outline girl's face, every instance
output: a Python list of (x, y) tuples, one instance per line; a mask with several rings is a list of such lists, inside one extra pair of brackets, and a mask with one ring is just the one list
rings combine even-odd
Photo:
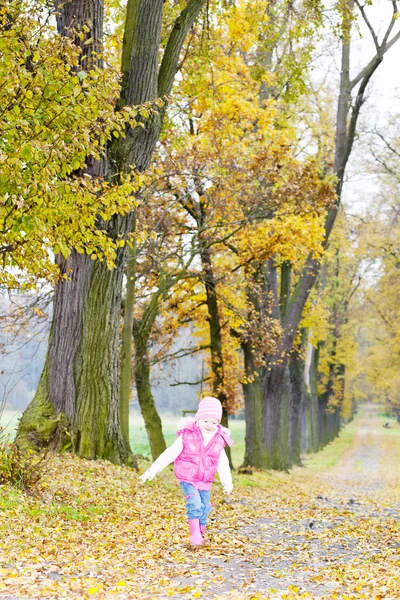
[(208, 433), (215, 432), (219, 423), (220, 422), (216, 419), (209, 418), (205, 419), (200, 419), (196, 422), (201, 431)]

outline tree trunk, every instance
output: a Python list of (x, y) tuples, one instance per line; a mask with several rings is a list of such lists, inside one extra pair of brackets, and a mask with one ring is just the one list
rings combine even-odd
[(166, 445), (162, 430), (162, 422), (155, 406), (154, 399), (151, 391), (150, 376), (150, 368), (148, 352), (148, 338), (143, 335), (140, 329), (140, 322), (134, 322), (133, 334), (135, 345), (135, 362), (134, 371), (137, 394), (148, 437), (153, 461), (166, 449)]
[(289, 459), (289, 449), (288, 445), (289, 435), (289, 419), (290, 383), (288, 369), (286, 364), (281, 363), (275, 365), (268, 370), (264, 379), (263, 398), (264, 417), (263, 422), (262, 455), (264, 459), (264, 468), (270, 468), (280, 470), (288, 470), (291, 466)]
[(308, 343), (306, 358), (304, 366), (304, 380), (305, 384), (304, 397), (304, 401), (302, 409), (302, 452), (307, 453), (318, 452), (318, 403), (317, 380), (319, 350), (314, 348)]
[(250, 342), (242, 342), (242, 347), (244, 358), (245, 375), (248, 382), (243, 384), (243, 390), (245, 409), (245, 421), (246, 425), (244, 466), (252, 466), (258, 468), (262, 468), (264, 461), (262, 454), (262, 420), (263, 416), (262, 403), (262, 389), (261, 385), (262, 375), (260, 369), (255, 366), (254, 355)]
[(319, 397), (318, 408), (318, 451), (324, 448), (328, 442), (327, 443), (326, 411), (327, 405), (324, 397)]
[(299, 351), (296, 351), (291, 355), (289, 363), (290, 383), (289, 427), (289, 432), (288, 441), (289, 463), (292, 465), (301, 465), (302, 433), (302, 423), (301, 414), (305, 400), (304, 361)]
[[(202, 271), (202, 280), (204, 284), (206, 293), (206, 301), (208, 312), (208, 319), (210, 335), (211, 369), (213, 377), (213, 393), (222, 402), (223, 412), (221, 423), (224, 427), (228, 427), (227, 399), (223, 390), (224, 378), (224, 362), (222, 348), (221, 326), (218, 308), (217, 292), (210, 251), (208, 247), (203, 247), (201, 251)], [(226, 446), (225, 450), (229, 460), (230, 468), (233, 469), (230, 446)]]
[(333, 406), (329, 403), (333, 395), (333, 386), (334, 382), (343, 378), (344, 374), (344, 365), (331, 365), (329, 379), (326, 391), (319, 397), (318, 411), (318, 424), (319, 430), (318, 441), (319, 449), (322, 449), (338, 435), (340, 428), (340, 406)]
[[(123, 274), (121, 255), (118, 267), (111, 271), (103, 263), (91, 261), (90, 257), (73, 252), (67, 260), (57, 257), (62, 273), (71, 270), (71, 281), (61, 281), (55, 289), (53, 319), (45, 368), (33, 401), (21, 418), (16, 440), (20, 446), (44, 446), (48, 443), (61, 449), (70, 446), (74, 452), (85, 458), (103, 458), (118, 463), (131, 461), (129, 450), (121, 437), (119, 423), (119, 400), (117, 387), (115, 383), (118, 379), (118, 366), (117, 361), (119, 342), (118, 335), (121, 280)], [(108, 343), (100, 355), (103, 337), (107, 336)], [(58, 419), (58, 426), (51, 432), (50, 422)], [(39, 431), (44, 428), (47, 433), (45, 437)], [(53, 406), (54, 414), (48, 409)]]
[[(74, 374), (76, 383), (75, 414), (72, 428), (73, 448), (81, 456), (87, 458), (107, 458), (113, 462), (128, 462), (129, 446), (122, 437), (119, 424), (118, 362), (119, 342), (119, 321), (123, 270), (121, 259), (117, 268), (111, 271), (98, 261), (94, 266), (90, 284), (90, 292), (82, 315), (83, 327), (77, 354), (76, 367)], [(103, 343), (106, 338), (109, 344)]]
[[(120, 424), (118, 364), (119, 348), (119, 321), (124, 260), (126, 249), (119, 251), (116, 269), (111, 271), (101, 262), (94, 263), (88, 256), (73, 253), (63, 266), (66, 273), (71, 269), (71, 282), (58, 284), (55, 294), (54, 310), (47, 361), (36, 396), (21, 419), (16, 440), (22, 445), (34, 445), (35, 439), (42, 445), (54, 444), (60, 429), (59, 425), (50, 433), (43, 434), (42, 421), (50, 425), (43, 427), (46, 432), (51, 431), (50, 423), (58, 418), (71, 441), (72, 447), (80, 456), (87, 458), (107, 458), (117, 463), (132, 461), (126, 435), (122, 436)], [(188, 32), (206, 0), (190, 0), (176, 22), (166, 47), (160, 69), (158, 65), (160, 46), (163, 0), (128, 0), (122, 58), (123, 80), (119, 108), (127, 104), (138, 105), (169, 93), (178, 67), (179, 55)], [(163, 114), (154, 112), (142, 128), (129, 129), (125, 138), (119, 138), (111, 149), (108, 165), (94, 165), (89, 174), (97, 174), (100, 167), (105, 174), (129, 170), (133, 164), (140, 172), (147, 168), (160, 133)], [(103, 14), (103, 0), (72, 0), (58, 4), (57, 26), (61, 35), (70, 35), (71, 30), (86, 25), (89, 30), (79, 42), (83, 50), (83, 67), (87, 68), (88, 58), (102, 46)], [(115, 217), (106, 226), (109, 235), (123, 237), (132, 231), (132, 214), (122, 217)]]

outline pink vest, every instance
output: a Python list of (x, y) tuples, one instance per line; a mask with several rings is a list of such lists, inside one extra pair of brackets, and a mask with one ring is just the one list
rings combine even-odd
[(205, 447), (204, 442), (203, 435), (195, 422), (186, 425), (182, 430), (178, 431), (178, 435), (182, 435), (183, 445), (183, 449), (181, 453), (174, 462), (174, 473), (179, 482), (184, 482), (189, 483), (200, 490), (210, 490), (218, 468), (219, 458), (226, 444), (230, 446), (234, 443), (227, 432), (219, 424), (215, 434)]

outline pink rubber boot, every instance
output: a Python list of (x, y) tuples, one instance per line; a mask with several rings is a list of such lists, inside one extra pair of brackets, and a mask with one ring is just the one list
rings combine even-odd
[(189, 519), (190, 537), (190, 544), (193, 546), (202, 545), (203, 543), (203, 539), (200, 530), (199, 519)]
[(206, 525), (201, 525), (200, 523), (200, 532), (203, 537), (204, 534), (206, 529)]

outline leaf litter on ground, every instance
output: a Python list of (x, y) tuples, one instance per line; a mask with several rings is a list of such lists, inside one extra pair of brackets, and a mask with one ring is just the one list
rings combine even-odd
[(0, 598), (26, 599), (49, 598), (71, 599), (106, 598), (225, 598), (241, 600), (259, 599), (336, 598), (400, 599), (400, 552), (399, 523), (400, 467), (399, 463), (400, 427), (395, 435), (384, 430), (373, 409), (348, 426), (353, 432), (337, 464), (327, 468), (324, 463), (324, 452), (335, 453), (335, 442), (325, 451), (305, 460), (306, 467), (292, 469), (291, 473), (254, 472), (250, 475), (234, 474), (235, 490), (228, 499), (224, 498), (219, 483), (213, 487), (214, 504), (204, 546), (190, 548), (183, 496), (170, 470), (166, 470), (150, 483), (142, 484), (133, 470), (103, 461), (84, 461), (72, 455), (55, 456), (36, 496), (29, 496), (9, 486), (0, 487)]

